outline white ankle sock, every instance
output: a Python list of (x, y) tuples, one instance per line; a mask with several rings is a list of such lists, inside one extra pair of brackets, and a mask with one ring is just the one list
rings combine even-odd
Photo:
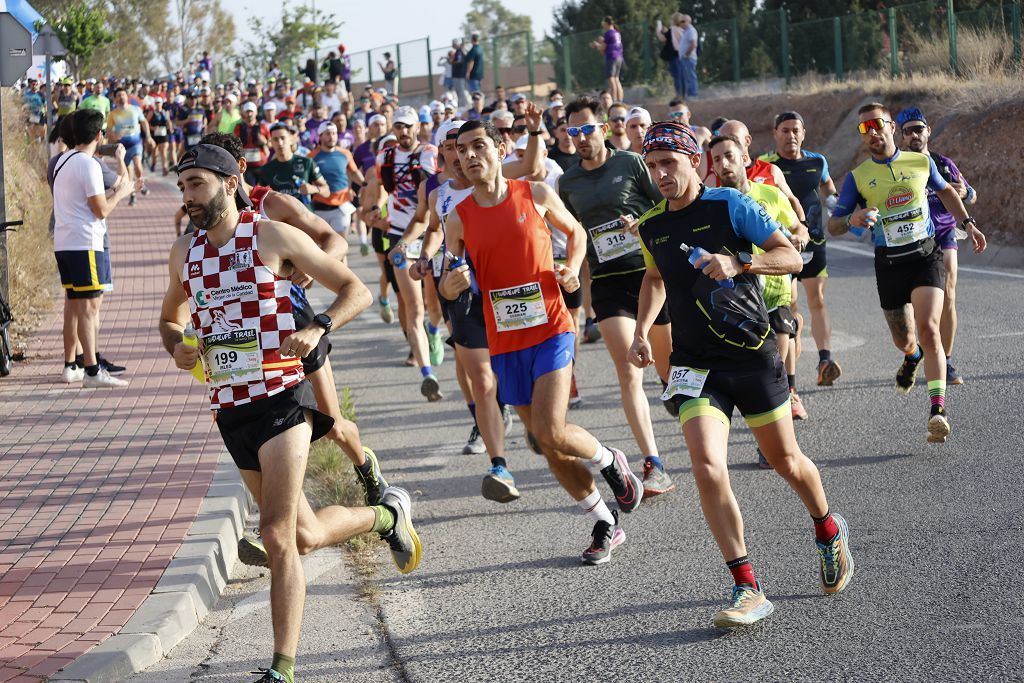
[(587, 517), (595, 521), (604, 521), (610, 524), (614, 524), (615, 522), (610, 510), (604, 501), (599, 490), (595, 489), (596, 490), (582, 500), (578, 501), (579, 507), (583, 510)]
[(587, 465), (593, 472), (598, 473), (613, 462), (614, 457), (611, 451), (598, 442), (596, 454), (591, 459), (586, 462)]

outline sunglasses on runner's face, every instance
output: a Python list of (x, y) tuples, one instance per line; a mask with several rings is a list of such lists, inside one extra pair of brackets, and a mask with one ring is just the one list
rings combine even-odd
[(609, 122), (625, 122), (626, 118), (623, 116), (615, 116), (617, 117), (613, 117), (609, 118)]
[(517, 125), (512, 128), (512, 131), (519, 134), (526, 133), (527, 131), (527, 126), (525, 125)]
[(570, 137), (575, 138), (582, 134), (585, 135), (592, 135), (597, 129), (597, 124), (590, 123), (579, 126), (568, 127), (566, 130), (566, 134)]
[(923, 133), (926, 129), (926, 125), (915, 125), (904, 127), (901, 131), (902, 135), (908, 137), (913, 135), (917, 135)]
[(885, 127), (891, 123), (891, 121), (883, 118), (874, 118), (859, 123), (858, 130), (862, 135), (867, 134), (871, 131), (882, 131)]
[(512, 127), (500, 127), (496, 129), (502, 134), (505, 135), (509, 135), (513, 131)]
[(673, 119), (683, 118), (688, 112), (684, 110), (685, 111), (680, 111), (670, 112), (669, 116)]

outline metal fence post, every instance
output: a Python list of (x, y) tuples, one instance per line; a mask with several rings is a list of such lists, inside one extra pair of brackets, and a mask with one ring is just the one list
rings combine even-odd
[(732, 58), (732, 67), (733, 81), (738, 83), (741, 79), (741, 68), (739, 38), (739, 25), (737, 17), (731, 20), (730, 33), (730, 39)]
[(492, 36), (491, 42), (492, 50), (492, 60), (493, 64), (492, 66), (494, 77), (494, 88), (501, 86), (500, 77), (499, 49), (497, 36)]
[(400, 43), (395, 45), (395, 90), (394, 95), (398, 96), (401, 88), (402, 79), (401, 64)]
[(642, 25), (643, 35), (644, 35), (643, 44), (643, 82), (649, 83), (653, 80), (652, 47), (652, 39), (651, 32), (647, 30), (646, 25)]
[(433, 66), (431, 53), (430, 38), (428, 35), (426, 38), (426, 57), (427, 65), (428, 87), (429, 99), (434, 100), (434, 90), (433, 71), (432, 73)]
[(958, 66), (956, 17), (954, 11), (954, 0), (947, 0), (947, 21), (949, 48), (949, 60), (950, 70), (953, 75), (958, 75)]
[(367, 82), (368, 85), (372, 84), (372, 71), (373, 65), (372, 58), (372, 54), (371, 50), (367, 50), (367, 63), (368, 65)]
[(898, 44), (898, 36), (896, 12), (894, 7), (889, 7), (887, 11), (887, 17), (889, 33), (890, 53), (890, 74), (892, 78), (898, 77), (899, 73)]
[(837, 80), (844, 81), (843, 49), (842, 42), (842, 27), (841, 18), (837, 16), (833, 18), (834, 63), (834, 69)]
[(531, 32), (525, 30), (523, 33), (527, 42), (527, 61), (528, 77), (530, 88), (530, 94), (531, 98), (535, 97), (535, 84), (534, 61), (534, 50)]
[(571, 48), (571, 36), (562, 36), (563, 67), (563, 83), (562, 88), (568, 92), (572, 89)]
[(780, 32), (781, 54), (782, 63), (781, 65), (782, 75), (787, 85), (790, 80), (790, 63), (789, 65), (790, 50), (788, 32), (788, 17), (784, 8), (779, 8), (780, 24)]
[(1014, 61), (1020, 61), (1022, 56), (1021, 26), (1022, 20), (1021, 3), (1015, 2), (1011, 7), (1011, 15), (1012, 27), (1011, 25), (1013, 48), (1013, 57)]

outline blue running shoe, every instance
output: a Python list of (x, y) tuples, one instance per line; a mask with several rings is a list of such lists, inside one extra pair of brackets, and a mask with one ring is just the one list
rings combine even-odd
[(508, 503), (520, 498), (520, 494), (517, 489), (512, 474), (503, 466), (495, 466), (490, 468), (488, 472), (483, 479), (481, 489), (482, 496), (486, 499), (501, 503)]

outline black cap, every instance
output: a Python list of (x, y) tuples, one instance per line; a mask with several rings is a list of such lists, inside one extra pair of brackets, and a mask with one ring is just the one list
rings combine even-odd
[(178, 175), (187, 170), (196, 168), (208, 170), (225, 177), (236, 176), (239, 180), (237, 195), (240, 203), (244, 206), (251, 206), (251, 201), (244, 189), (237, 160), (226, 149), (210, 144), (199, 144), (185, 152), (179, 159), (176, 169)]
[(800, 121), (802, 125), (804, 121), (801, 115), (795, 111), (787, 111), (779, 114), (775, 117), (774, 126), (776, 128), (783, 122), (790, 120), (795, 120)]

